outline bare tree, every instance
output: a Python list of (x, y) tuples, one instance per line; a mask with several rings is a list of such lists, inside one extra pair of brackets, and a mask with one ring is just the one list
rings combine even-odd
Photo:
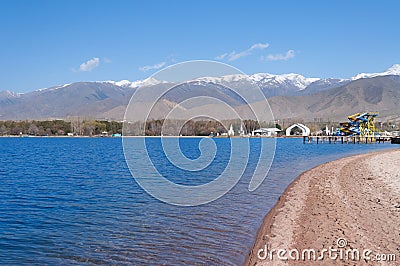
[(0, 134), (2, 135), (6, 135), (8, 133), (8, 129), (4, 126), (6, 125), (2, 125), (0, 128)]
[(33, 135), (37, 135), (38, 131), (39, 131), (38, 127), (34, 124), (33, 123), (31, 124), (30, 125), (28, 129), (28, 134)]

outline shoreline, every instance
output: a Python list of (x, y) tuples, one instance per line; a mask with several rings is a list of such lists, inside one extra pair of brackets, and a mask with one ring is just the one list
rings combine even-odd
[[(394, 149), (346, 157), (319, 165), (299, 175), (284, 191), (273, 208), (265, 216), (256, 236), (254, 245), (247, 255), (244, 265), (301, 265), (305, 263), (319, 265), (371, 265), (375, 262), (366, 264), (365, 260), (354, 261), (349, 259), (337, 260), (330, 259), (326, 253), (324, 261), (301, 260), (301, 250), (313, 248), (318, 251), (328, 247), (337, 248), (338, 239), (344, 239), (347, 244), (343, 249), (369, 249), (374, 252), (369, 256), (384, 254), (388, 266), (400, 261), (400, 232), (398, 228), (400, 221), (400, 164), (400, 149)], [(294, 249), (300, 251), (300, 261), (293, 257), (288, 256), (289, 251)], [(288, 251), (282, 256), (288, 260), (279, 259), (277, 253), (278, 248)], [(269, 251), (267, 258), (263, 258), (265, 248)], [(275, 249), (275, 254), (270, 255), (271, 249)]]
[(82, 137), (89, 138), (217, 138), (215, 139), (222, 138), (242, 138), (246, 139), (251, 138), (270, 138), (274, 139), (279, 138), (303, 138), (301, 137), (280, 137), (260, 136), (253, 136), (249, 137), (233, 136), (229, 137), (223, 136), (212, 137), (208, 136), (196, 136), (198, 135), (192, 136), (167, 135), (163, 136), (128, 136), (97, 136), (99, 135), (94, 136), (76, 135), (72, 136), (62, 135), (46, 136), (24, 135), (0, 135), (0, 138), (58, 138), (65, 138), (63, 137), (72, 138), (78, 138)]

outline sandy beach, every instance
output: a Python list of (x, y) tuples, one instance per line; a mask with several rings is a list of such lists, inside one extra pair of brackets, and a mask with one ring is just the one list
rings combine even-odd
[(327, 163), (314, 168), (302, 174), (288, 187), (272, 210), (267, 214), (257, 236), (255, 244), (248, 256), (245, 265), (400, 265), (400, 149), (360, 155), (345, 158)]

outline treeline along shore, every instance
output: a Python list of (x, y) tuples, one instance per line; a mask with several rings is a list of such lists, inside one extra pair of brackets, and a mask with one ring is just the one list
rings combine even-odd
[(117, 134), (121, 134), (122, 132), (123, 123), (115, 121), (87, 120), (80, 120), (47, 120), (41, 121), (37, 120), (15, 121), (7, 120), (9, 121), (0, 121), (0, 135), (3, 136), (15, 135), (48, 136), (63, 136), (72, 134), (78, 136), (92, 136), (104, 134), (105, 131), (108, 135)]
[[(288, 120), (283, 119), (272, 121), (258, 121), (249, 119), (245, 120), (234, 119), (221, 121), (199, 118), (201, 119), (181, 120), (150, 119), (145, 122), (141, 121), (128, 122), (118, 121), (97, 119), (88, 117), (70, 117), (63, 119), (33, 120), (0, 120), (0, 136), (16, 136), (20, 135), (43, 136), (63, 136), (67, 135), (82, 136), (91, 136), (121, 134), (128, 136), (208, 136), (212, 134), (216, 135), (227, 133), (231, 125), (236, 132), (243, 130), (242, 134), (248, 134), (257, 129), (264, 128), (278, 128), (283, 133), (286, 128), (295, 123), (301, 123), (309, 127), (312, 132), (321, 132), (327, 128), (334, 128), (340, 123), (327, 120), (315, 120), (312, 122), (307, 122), (300, 120)], [(381, 123), (377, 126), (380, 131), (398, 129), (400, 125), (387, 123)]]
[[(111, 121), (81, 118), (83, 119), (63, 119), (46, 120), (0, 121), (0, 136), (16, 136), (20, 135), (41, 136), (63, 136), (67, 135), (84, 136), (88, 136), (122, 134), (124, 123), (121, 121)], [(213, 133), (222, 133), (227, 132), (229, 125), (233, 125), (236, 128), (240, 128), (241, 123), (248, 133), (262, 126), (267, 126), (266, 122), (262, 123), (252, 120), (237, 121), (235, 120), (224, 121), (204, 120), (195, 120), (185, 121), (175, 120), (166, 122), (164, 119), (152, 119), (145, 122), (126, 122), (125, 128), (127, 135), (138, 136), (159, 136), (163, 135), (202, 136), (207, 136)]]

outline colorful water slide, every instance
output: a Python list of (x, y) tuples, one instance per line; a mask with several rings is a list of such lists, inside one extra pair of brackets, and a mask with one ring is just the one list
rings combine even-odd
[(375, 112), (365, 112), (363, 113), (358, 113), (348, 116), (348, 122), (340, 123), (340, 127), (337, 131), (337, 135), (352, 136), (370, 137), (374, 137), (375, 130), (374, 119), (379, 114)]

